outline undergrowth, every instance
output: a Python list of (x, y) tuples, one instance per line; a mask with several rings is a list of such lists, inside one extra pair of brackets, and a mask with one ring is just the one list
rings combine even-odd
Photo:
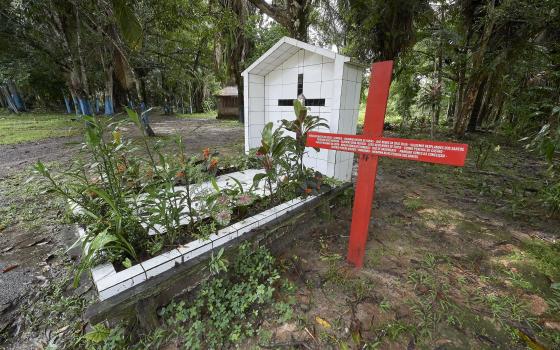
[[(137, 339), (127, 330), (132, 326), (122, 323), (110, 327), (104, 324), (99, 324), (81, 339), (87, 349), (112, 349), (116, 348), (139, 349), (154, 349), (166, 344), (171, 344), (183, 349), (209, 349), (226, 348), (234, 345), (249, 337), (255, 336), (264, 317), (263, 310), (273, 302), (273, 293), (280, 287), (290, 290), (289, 285), (281, 286), (279, 273), (275, 265), (275, 260), (265, 248), (260, 247), (255, 249), (247, 244), (242, 244), (234, 261), (225, 265), (229, 273), (220, 275), (204, 283), (192, 299), (176, 301), (161, 309), (160, 314), (163, 326)], [(272, 309), (278, 319), (286, 319), (291, 317), (291, 300), (277, 302)]]

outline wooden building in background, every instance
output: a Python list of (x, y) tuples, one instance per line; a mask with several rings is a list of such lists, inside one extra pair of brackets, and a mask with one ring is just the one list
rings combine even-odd
[(239, 101), (238, 90), (237, 86), (226, 86), (215, 95), (217, 102), (217, 119), (239, 119)]

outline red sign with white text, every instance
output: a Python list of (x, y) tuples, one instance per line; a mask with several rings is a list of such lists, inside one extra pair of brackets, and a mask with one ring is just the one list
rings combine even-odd
[(363, 154), (367, 154), (402, 159), (458, 166), (463, 166), (465, 161), (468, 145), (464, 144), (422, 140), (378, 137), (366, 137), (362, 135), (355, 135), (339, 134), (316, 132), (309, 132), (307, 138), (307, 146)]

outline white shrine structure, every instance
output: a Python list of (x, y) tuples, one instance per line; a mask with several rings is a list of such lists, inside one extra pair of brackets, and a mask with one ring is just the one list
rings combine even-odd
[[(261, 134), (264, 125), (271, 121), (278, 127), (282, 119), (295, 120), (293, 102), (301, 93), (305, 98), (305, 104), (309, 109), (309, 114), (319, 116), (325, 119), (330, 127), (327, 131), (323, 128), (315, 131), (348, 134), (356, 134), (359, 109), (361, 85), (364, 66), (353, 62), (349, 57), (287, 37), (284, 37), (265, 53), (243, 72), (244, 88), (245, 152), (260, 146)], [(340, 152), (329, 150), (322, 150), (318, 152), (308, 147), (303, 164), (327, 175), (346, 181), (350, 180), (354, 154), (349, 152)]]

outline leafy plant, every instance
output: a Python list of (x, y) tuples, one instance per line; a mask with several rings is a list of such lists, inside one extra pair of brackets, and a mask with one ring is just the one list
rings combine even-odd
[[(303, 160), (305, 152), (307, 137), (309, 131), (322, 127), (328, 128), (329, 127), (325, 119), (318, 116), (313, 116), (308, 114), (308, 110), (297, 98), (293, 103), (295, 115), (295, 120), (288, 120), (284, 119), (281, 121), (283, 130), (284, 129), (295, 134), (295, 138), (290, 138), (291, 151), (293, 152), (295, 161), (296, 177), (302, 180), (306, 175)], [(320, 151), (317, 147), (315, 150)]]
[(216, 277), (204, 284), (194, 300), (188, 305), (184, 302), (173, 303), (162, 310), (162, 314), (167, 321), (166, 326), (172, 333), (172, 337), (185, 348), (194, 349), (221, 348), (237, 343), (242, 339), (255, 334), (256, 322), (259, 315), (259, 306), (269, 303), (273, 300), (274, 284), (279, 277), (278, 272), (274, 266), (274, 260), (267, 250), (261, 247), (254, 249), (247, 244), (242, 244), (239, 249), (238, 254), (231, 265), (230, 277)]
[(81, 260), (75, 282), (77, 284), (80, 273), (100, 259), (117, 260), (132, 259), (134, 262), (137, 258), (137, 248), (142, 246), (146, 236), (146, 232), (140, 224), (140, 220), (137, 214), (136, 199), (137, 184), (130, 180), (130, 173), (137, 170), (129, 170), (128, 163), (129, 151), (127, 143), (123, 143), (117, 131), (113, 135), (113, 140), (107, 142), (103, 137), (103, 126), (95, 117), (84, 116), (86, 123), (84, 148), (93, 159), (93, 163), (78, 163), (78, 167), (65, 171), (60, 174), (66, 181), (58, 181), (40, 160), (35, 166), (35, 171), (47, 179), (50, 188), (63, 197), (81, 214), (85, 228), (85, 235), (78, 240), (75, 244), (81, 244), (84, 253)]
[(254, 187), (257, 187), (259, 182), (263, 179), (265, 179), (270, 195), (273, 196), (274, 188), (280, 180), (282, 175), (286, 174), (290, 166), (286, 157), (287, 157), (289, 138), (285, 137), (281, 129), (277, 129), (273, 131), (273, 123), (269, 122), (264, 127), (261, 136), (261, 145), (258, 149), (256, 155), (265, 171), (265, 173), (256, 174), (253, 179)]

